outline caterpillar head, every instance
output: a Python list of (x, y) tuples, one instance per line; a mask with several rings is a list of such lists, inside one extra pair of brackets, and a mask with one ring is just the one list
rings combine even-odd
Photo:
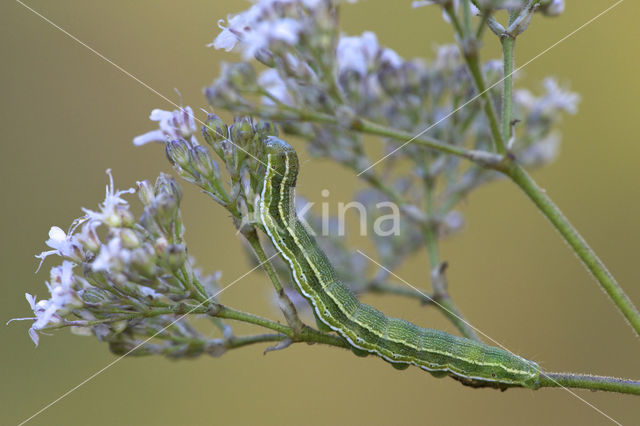
[(286, 142), (274, 136), (268, 136), (265, 141), (265, 151), (269, 166), (274, 173), (274, 177), (280, 180), (286, 176), (288, 183), (293, 186), (297, 175), (299, 166), (296, 152), (293, 147)]

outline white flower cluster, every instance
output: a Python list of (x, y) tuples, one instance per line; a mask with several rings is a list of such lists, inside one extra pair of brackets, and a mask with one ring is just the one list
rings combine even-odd
[(209, 46), (229, 51), (238, 46), (242, 49), (245, 61), (251, 59), (260, 51), (264, 49), (271, 49), (279, 43), (289, 46), (295, 46), (298, 42), (302, 33), (307, 30), (304, 22), (300, 19), (302, 15), (318, 11), (327, 11), (331, 4), (325, 0), (258, 0), (249, 9), (236, 15), (228, 15), (226, 25), (222, 19), (218, 24), (222, 31)]
[[(512, 9), (522, 7), (524, 2), (521, 0), (478, 0), (474, 3), (470, 3), (470, 10), (473, 15), (480, 15), (482, 10), (491, 10)], [(548, 16), (556, 16), (564, 12), (565, 7), (564, 0), (548, 0), (542, 4), (542, 12)], [(412, 2), (412, 8), (434, 5), (439, 5), (443, 6), (452, 0), (417, 0)], [(453, 7), (456, 12), (460, 9), (461, 0), (453, 0)], [(443, 18), (450, 23), (450, 19), (443, 10)]]
[(46, 283), (48, 289), (51, 295), (51, 299), (44, 299), (36, 302), (36, 297), (26, 292), (25, 296), (36, 318), (19, 318), (22, 320), (26, 319), (35, 320), (29, 331), (29, 335), (37, 346), (39, 339), (37, 331), (49, 325), (57, 324), (62, 321), (62, 316), (68, 314), (74, 308), (82, 307), (82, 302), (74, 288), (73, 263), (65, 260), (62, 265), (52, 268), (50, 281)]
[(577, 112), (580, 96), (561, 87), (555, 79), (547, 77), (542, 84), (546, 92), (538, 96), (525, 89), (515, 90), (514, 97), (515, 105), (518, 111), (518, 116), (523, 120), (526, 130), (517, 143), (521, 145), (523, 149), (517, 155), (521, 163), (530, 166), (535, 166), (547, 164), (557, 156), (559, 149), (560, 137), (554, 127), (559, 121), (562, 116), (562, 111), (573, 115)]
[(528, 110), (532, 113), (543, 116), (552, 117), (558, 113), (564, 111), (570, 114), (575, 114), (580, 100), (580, 95), (562, 88), (554, 78), (546, 78), (542, 84), (546, 92), (543, 96), (537, 97), (528, 90), (524, 89), (518, 90), (514, 93), (514, 101), (520, 106)]
[[(26, 292), (25, 296), (36, 317), (24, 318), (18, 320), (35, 320), (28, 333), (37, 346), (39, 340), (37, 331), (61, 322), (64, 315), (70, 314), (71, 310), (84, 306), (79, 294), (91, 286), (86, 280), (78, 278), (73, 272), (75, 265), (87, 261), (87, 253), (96, 252), (101, 249), (101, 243), (96, 231), (97, 227), (103, 224), (110, 226), (121, 226), (123, 221), (128, 222), (131, 217), (127, 202), (122, 198), (122, 194), (133, 193), (133, 189), (115, 191), (112, 176), (108, 169), (110, 181), (106, 188), (106, 196), (98, 211), (83, 209), (86, 215), (76, 220), (68, 233), (56, 226), (51, 227), (46, 243), (52, 250), (45, 251), (35, 256), (41, 260), (40, 265), (49, 255), (57, 255), (65, 259), (61, 265), (52, 268), (50, 274), (50, 281), (46, 283), (51, 297), (36, 302), (36, 296)], [(75, 232), (80, 226), (80, 232)]]
[[(400, 68), (405, 61), (393, 50), (379, 45), (377, 37), (373, 32), (366, 31), (361, 36), (348, 36), (342, 35), (338, 40), (335, 60), (339, 78), (344, 75), (347, 79), (350, 74), (355, 74), (362, 84), (367, 85), (374, 91), (380, 91), (375, 71), (382, 67)], [(263, 97), (264, 105), (274, 105), (274, 99), (286, 105), (293, 105), (294, 101), (290, 90), (280, 71), (274, 68), (269, 68), (259, 74), (257, 81), (261, 88), (267, 91), (271, 97)], [(311, 81), (316, 81), (317, 77), (312, 68), (305, 66), (302, 71), (303, 64), (289, 52), (285, 56), (288, 70), (296, 70), (295, 75), (305, 74), (309, 76)]]

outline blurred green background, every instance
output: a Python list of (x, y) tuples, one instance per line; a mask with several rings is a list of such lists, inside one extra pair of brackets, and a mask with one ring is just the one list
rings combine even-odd
[[(358, 359), (345, 350), (299, 345), (264, 356), (257, 345), (219, 357), (175, 362), (160, 358), (123, 359), (34, 419), (32, 425), (255, 424), (609, 424), (607, 419), (564, 390), (498, 392), (465, 388), (452, 380), (437, 380), (413, 367), (401, 373), (375, 358)], [(3, 293), (0, 302), (3, 321), (30, 314), (24, 291), (46, 296), (47, 267), (36, 276), (34, 255), (42, 250), (51, 224), (66, 228), (83, 206), (92, 208), (102, 200), (107, 168), (112, 168), (120, 189), (170, 170), (159, 146), (132, 147), (131, 138), (154, 127), (147, 117), (152, 108), (173, 109), (166, 102), (14, 1), (0, 5), (3, 143), (0, 158)], [(539, 362), (545, 369), (640, 378), (640, 341), (545, 220), (514, 186), (502, 181), (479, 191), (464, 204), (467, 230), (444, 244), (443, 256), (448, 262), (451, 295), (473, 324), (515, 352)], [(637, 2), (627, 1), (527, 67), (518, 85), (533, 87), (546, 75), (556, 75), (583, 96), (579, 114), (563, 122), (564, 143), (557, 163), (534, 174), (612, 270), (632, 299), (640, 305), (637, 242), (640, 236), (638, 109), (640, 64), (636, 54), (640, 40)], [(103, 2), (31, 0), (28, 4), (177, 103), (174, 87), (180, 89), (184, 105), (205, 106), (200, 89), (218, 75), (220, 60), (236, 61), (239, 57), (204, 47), (218, 33), (217, 20), (247, 7), (249, 3), (233, 1), (117, 1)], [(0, 326), (0, 424), (16, 424), (115, 359), (102, 343), (64, 331), (44, 337), (36, 350), (27, 335), (28, 322)], [(409, 1), (370, 0), (343, 7), (342, 27), (350, 35), (373, 29), (381, 41), (406, 57), (432, 54), (434, 45), (451, 40), (451, 31), (435, 8), (411, 9)], [(190, 250), (208, 271), (223, 269), (223, 283), (231, 281), (249, 269), (240, 244), (223, 210), (193, 189), (187, 187), (183, 207)], [(558, 19), (537, 19), (517, 44), (517, 60), (523, 63), (611, 5), (613, 1), (567, 1), (567, 12)], [(346, 199), (361, 184), (349, 173), (323, 160), (305, 164), (300, 193), (320, 201), (320, 190), (328, 187), (335, 199)], [(222, 302), (279, 319), (270, 302), (270, 284), (255, 272), (224, 293)], [(404, 299), (368, 297), (367, 302), (422, 325), (454, 331), (438, 312)], [(576, 391), (582, 397), (623, 424), (640, 424), (640, 399), (630, 396)], [(397, 271), (404, 278), (420, 288), (428, 288), (423, 257)], [(494, 40), (488, 41), (485, 58), (498, 52)]]

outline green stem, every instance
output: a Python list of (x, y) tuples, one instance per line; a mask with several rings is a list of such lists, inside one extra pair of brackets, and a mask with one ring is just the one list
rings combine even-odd
[(503, 172), (513, 180), (525, 193), (558, 231), (595, 278), (603, 289), (622, 313), (636, 333), (640, 336), (640, 313), (599, 258), (583, 238), (565, 217), (559, 209), (546, 194), (533, 180), (520, 165), (512, 162), (504, 168)]
[(411, 133), (383, 126), (364, 119), (359, 118), (352, 121), (349, 129), (352, 130), (402, 141), (406, 144), (411, 143), (415, 143), (444, 153), (453, 155), (473, 161), (485, 167), (487, 163), (498, 162), (499, 158), (492, 158), (493, 154), (489, 152), (468, 150), (455, 145), (449, 144), (421, 134), (417, 136)]
[(289, 337), (293, 337), (293, 333), (292, 328), (274, 321), (241, 311), (222, 305), (218, 305), (218, 307), (211, 312), (209, 312), (210, 315), (216, 317), (239, 321), (259, 326), (270, 329), (283, 334)]
[(451, 21), (458, 37), (461, 41), (463, 54), (465, 61), (470, 72), (479, 96), (482, 100), (485, 113), (489, 122), (489, 126), (493, 137), (497, 153), (504, 154), (506, 151), (505, 142), (501, 133), (496, 112), (485, 82), (483, 74), (480, 67), (477, 42), (475, 38), (466, 37), (462, 28), (452, 7), (445, 7), (444, 9)]
[[(398, 140), (407, 143), (415, 143), (437, 151), (468, 159), (476, 162), (481, 163), (478, 157), (484, 158), (483, 153), (489, 155), (489, 153), (468, 150), (442, 141), (424, 134), (417, 134), (395, 129), (378, 124), (361, 117), (354, 117), (350, 122), (346, 123), (340, 121), (334, 116), (319, 112), (304, 110), (284, 104), (278, 102), (278, 109), (285, 110), (295, 114), (295, 119), (306, 122), (314, 122), (340, 126), (350, 130)], [(292, 115), (279, 116), (276, 114), (268, 113), (263, 117), (273, 120), (292, 120)]]
[(640, 395), (640, 381), (601, 376), (588, 375), (565, 373), (542, 373), (540, 377), (540, 387), (557, 387), (578, 388), (622, 393)]
[(273, 284), (277, 294), (280, 305), (288, 324), (293, 328), (294, 332), (299, 333), (303, 330), (304, 325), (298, 316), (294, 305), (286, 294), (277, 274), (271, 263), (269, 258), (266, 255), (262, 247), (255, 229), (252, 229), (245, 234), (245, 236), (252, 248), (262, 266)]
[(444, 10), (448, 16), (460, 41), (463, 41), (465, 37), (464, 31), (459, 21), (455, 10), (452, 2), (445, 3)]
[(432, 304), (434, 298), (431, 296), (425, 295), (405, 285), (394, 284), (387, 282), (383, 282), (373, 281), (365, 288), (372, 293), (385, 294), (390, 294), (407, 297), (418, 299), (422, 304), (427, 305)]
[(476, 89), (483, 102), (483, 107), (488, 120), (491, 133), (498, 153), (503, 154), (506, 152), (506, 145), (503, 139), (498, 122), (497, 114), (495, 110), (493, 102), (487, 89), (477, 56), (465, 54), (465, 58), (476, 87)]
[(502, 133), (504, 141), (508, 141), (511, 137), (512, 104), (513, 100), (513, 82), (514, 60), (514, 54), (515, 38), (505, 34), (501, 39), (501, 43), (503, 52), (503, 57), (504, 65), (503, 70), (504, 78), (503, 85), (502, 108)]
[[(429, 258), (432, 284), (434, 301), (436, 305), (445, 316), (453, 323), (463, 336), (476, 341), (480, 341), (475, 331), (464, 318), (461, 312), (450, 297), (447, 288), (444, 273), (444, 269), (440, 263), (438, 241), (437, 226), (431, 221), (423, 227), (423, 233)], [(425, 191), (425, 206), (427, 214), (430, 220), (434, 213), (433, 197), (434, 187), (434, 182), (432, 178), (428, 176), (424, 179)]]
[(256, 325), (273, 330), (286, 336), (296, 342), (320, 343), (345, 348), (352, 348), (344, 339), (334, 334), (329, 334), (321, 332), (310, 327), (306, 326), (298, 333), (294, 332), (293, 328), (268, 319), (220, 305), (218, 311), (210, 314), (217, 317), (239, 321)]
[(470, 0), (463, 0), (463, 14), (464, 32), (466, 37), (468, 37), (472, 35), (471, 21)]
[(259, 334), (261, 335), (241, 336), (235, 336), (230, 339), (224, 344), (227, 349), (233, 349), (242, 347), (247, 346), (252, 344), (270, 342), (276, 342), (281, 341), (287, 338), (287, 336), (280, 334)]
[(485, 29), (486, 29), (488, 20), (490, 17), (487, 13), (483, 13), (481, 17), (480, 23), (479, 23), (475, 33), (475, 36), (477, 40), (481, 40), (483, 36)]

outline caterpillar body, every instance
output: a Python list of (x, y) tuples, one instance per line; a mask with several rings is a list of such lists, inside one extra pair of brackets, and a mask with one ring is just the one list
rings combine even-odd
[(535, 389), (539, 387), (540, 369), (537, 364), (502, 349), (433, 329), (423, 328), (402, 319), (388, 317), (373, 307), (360, 302), (345, 284), (341, 282), (325, 254), (299, 220), (295, 211), (295, 188), (299, 166), (296, 152), (288, 143), (272, 136), (264, 143), (267, 163), (260, 203), (260, 220), (277, 250), (290, 266), (293, 278), (300, 292), (311, 304), (319, 321), (345, 338), (357, 354), (376, 354), (400, 369), (414, 365), (439, 377), (448, 375), (468, 385), (502, 388), (517, 386)]

